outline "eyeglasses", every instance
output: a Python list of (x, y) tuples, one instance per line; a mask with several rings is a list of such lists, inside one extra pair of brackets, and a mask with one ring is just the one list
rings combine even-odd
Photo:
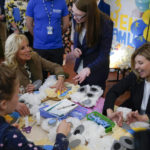
[(71, 10), (71, 14), (77, 18), (79, 20), (80, 20), (86, 16), (87, 14), (81, 16), (76, 14)]

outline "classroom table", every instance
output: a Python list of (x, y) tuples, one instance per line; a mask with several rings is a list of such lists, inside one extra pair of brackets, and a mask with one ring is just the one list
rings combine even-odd
[[(30, 133), (28, 134), (24, 132), (23, 133), (26, 137), (29, 140), (33, 142), (38, 145), (53, 145), (54, 143), (53, 144), (50, 140), (49, 142), (48, 136), (48, 132), (44, 131), (39, 125), (35, 124), (34, 124)], [(114, 139), (118, 139), (117, 140), (122, 136), (131, 136), (130, 134), (123, 129), (117, 126), (114, 129), (115, 133), (110, 133), (108, 134), (113, 134)], [(87, 146), (80, 145), (75, 148), (71, 149), (72, 150), (92, 150)], [(54, 101), (50, 100), (48, 102), (49, 104), (53, 104), (57, 102), (58, 101)], [(86, 120), (86, 118), (82, 119), (85, 120)], [(42, 120), (43, 120), (42, 116), (41, 119)]]

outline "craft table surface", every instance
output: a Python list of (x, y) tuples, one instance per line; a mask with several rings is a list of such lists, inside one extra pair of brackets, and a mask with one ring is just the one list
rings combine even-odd
[[(28, 140), (33, 142), (37, 145), (52, 145), (55, 143), (50, 142), (48, 138), (48, 132), (44, 131), (40, 126), (35, 124), (32, 128), (31, 132), (28, 134), (24, 132), (23, 133), (26, 137)], [(87, 146), (79, 146), (77, 147), (70, 150), (89, 150)], [(50, 101), (46, 101), (46, 103), (51, 104), (57, 103), (59, 101), (48, 100)], [(41, 118), (41, 122), (43, 120), (42, 116)], [(84, 120), (87, 118), (83, 119)]]
[[(33, 142), (37, 145), (52, 145), (55, 143), (50, 142), (48, 138), (48, 132), (44, 131), (40, 126), (35, 124), (32, 128), (31, 132), (28, 134), (23, 132), (23, 133), (26, 137), (28, 140)], [(114, 137), (115, 135), (118, 140), (121, 134), (120, 133), (122, 132), (122, 136), (124, 135), (128, 136), (129, 134), (126, 132), (122, 131), (123, 129), (121, 131), (120, 127), (119, 129), (117, 128), (115, 129), (116, 135), (114, 133)], [(77, 146), (76, 148), (70, 149), (73, 150), (91, 150), (86, 146)], [(54, 101), (50, 100), (48, 101), (47, 102), (47, 103), (52, 104), (56, 103), (59, 101)], [(86, 120), (86, 118), (82, 119), (85, 120)], [(43, 119), (41, 116), (41, 120)]]

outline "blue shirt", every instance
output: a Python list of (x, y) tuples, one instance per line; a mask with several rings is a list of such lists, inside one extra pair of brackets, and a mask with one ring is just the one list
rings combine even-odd
[[(47, 27), (49, 26), (49, 22), (48, 15), (45, 9), (43, 2), (43, 0), (30, 0), (27, 7), (26, 15), (33, 18), (34, 20), (34, 27), (33, 31), (34, 35), (34, 42), (33, 47), (36, 49), (53, 49), (62, 48), (63, 46), (62, 38), (61, 21), (62, 17), (67, 16), (68, 14), (68, 9), (65, 0), (53, 0), (54, 6), (52, 10), (51, 20), (51, 24), (50, 24), (53, 28), (53, 34), (51, 35), (50, 36), (47, 32)], [(45, 3), (49, 13), (50, 13), (52, 0), (45, 0)]]

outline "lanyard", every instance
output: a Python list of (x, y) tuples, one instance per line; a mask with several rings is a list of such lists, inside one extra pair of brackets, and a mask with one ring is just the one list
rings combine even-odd
[(45, 0), (43, 0), (43, 2), (44, 8), (48, 16), (49, 21), (49, 25), (50, 27), (52, 13), (53, 11), (54, 4), (54, 0), (51, 0), (51, 6), (50, 4), (51, 8), (50, 6), (50, 12), (49, 12), (45, 2)]

